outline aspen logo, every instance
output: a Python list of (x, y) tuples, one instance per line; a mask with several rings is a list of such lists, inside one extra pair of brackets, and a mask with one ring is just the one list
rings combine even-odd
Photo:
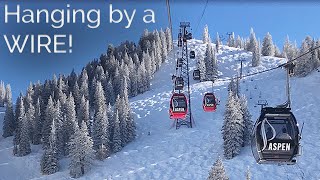
[(185, 110), (185, 108), (174, 108), (174, 111), (177, 112), (184, 112)]
[(269, 143), (268, 150), (272, 150), (283, 151), (290, 151), (290, 143)]

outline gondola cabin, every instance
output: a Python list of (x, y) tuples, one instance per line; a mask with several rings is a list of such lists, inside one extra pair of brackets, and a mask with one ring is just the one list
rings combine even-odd
[(184, 79), (181, 77), (176, 77), (175, 80), (175, 90), (183, 90), (184, 84)]
[(217, 104), (215, 95), (212, 93), (206, 93), (203, 98), (203, 110), (206, 112), (212, 112), (216, 111)]
[(279, 108), (265, 107), (261, 109), (261, 114), (259, 118), (256, 122), (252, 134), (251, 147), (253, 155), (256, 160), (259, 164), (269, 163), (278, 164), (296, 164), (296, 156), (300, 155), (301, 147), (299, 142), (301, 138), (296, 118), (290, 110), (290, 108)]
[(188, 33), (187, 31), (186, 35), (185, 35), (187, 40), (191, 40), (192, 38), (192, 33)]
[(195, 51), (190, 51), (190, 59), (195, 59)]
[(187, 114), (187, 100), (186, 96), (182, 93), (174, 93), (171, 98), (170, 103), (170, 107), (169, 111), (170, 119), (185, 119)]
[(182, 67), (183, 63), (183, 59), (182, 58), (178, 58), (177, 61), (177, 67)]
[(193, 79), (196, 80), (200, 80), (200, 71), (201, 70), (197, 69), (193, 71)]

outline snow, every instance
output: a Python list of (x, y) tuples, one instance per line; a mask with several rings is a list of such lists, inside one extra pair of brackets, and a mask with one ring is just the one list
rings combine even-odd
[[(261, 66), (254, 68), (250, 67), (251, 53), (239, 49), (222, 46), (218, 55), (218, 65), (221, 76), (214, 84), (214, 93), (222, 101), (215, 113), (205, 113), (202, 109), (202, 100), (204, 93), (212, 91), (212, 82), (204, 82), (200, 83), (191, 79), (191, 97), (193, 116), (195, 120), (195, 127), (191, 129), (183, 127), (177, 130), (171, 126), (173, 121), (169, 119), (168, 113), (169, 101), (173, 87), (171, 77), (174, 72), (176, 49), (169, 55), (167, 61), (155, 75), (150, 91), (130, 99), (132, 109), (136, 117), (138, 137), (121, 151), (102, 161), (95, 161), (94, 166), (82, 179), (192, 179), (206, 179), (210, 169), (219, 156), (223, 157), (223, 145), (221, 131), (224, 109), (227, 98), (227, 81), (220, 81), (236, 75), (241, 63), (235, 61), (241, 58), (245, 58), (243, 74), (255, 72), (274, 67), (286, 61), (273, 57), (263, 57)], [(250, 147), (243, 148), (238, 156), (230, 160), (222, 159), (227, 173), (231, 180), (235, 179), (245, 179), (246, 169), (250, 167), (252, 179), (295, 179), (320, 179), (319, 168), (320, 150), (320, 137), (318, 133), (320, 111), (317, 105), (320, 99), (316, 94), (320, 89), (319, 85), (320, 73), (315, 72), (306, 78), (291, 78), (292, 109), (301, 126), (305, 121), (302, 137), (303, 152), (296, 165), (289, 166), (267, 165), (258, 165), (253, 158)], [(13, 157), (12, 152), (12, 137), (5, 139), (0, 137), (0, 179), (69, 179), (68, 158), (61, 162), (62, 166), (59, 172), (48, 176), (41, 176), (39, 163), (42, 153), (41, 146), (32, 146), (32, 153), (25, 157)], [(254, 120), (258, 117), (260, 109), (256, 104), (259, 99), (267, 99), (270, 107), (285, 102), (285, 74), (283, 69), (278, 69), (273, 71), (245, 78), (241, 82), (241, 93), (246, 94), (250, 111)], [(203, 58), (206, 46), (200, 40), (190, 40), (189, 48), (195, 50), (197, 58)], [(194, 69), (196, 62), (192, 60), (190, 72)], [(3, 119), (3, 113), (0, 113), (0, 119)]]

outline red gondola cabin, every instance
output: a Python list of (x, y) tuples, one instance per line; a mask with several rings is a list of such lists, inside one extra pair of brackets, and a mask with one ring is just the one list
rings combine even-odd
[(187, 100), (186, 96), (182, 93), (174, 93), (171, 98), (170, 103), (170, 110), (169, 108), (170, 119), (185, 119), (187, 114)]
[(216, 110), (216, 108), (217, 104), (216, 99), (213, 93), (207, 93), (204, 95), (203, 102), (203, 110), (206, 112), (212, 112)]

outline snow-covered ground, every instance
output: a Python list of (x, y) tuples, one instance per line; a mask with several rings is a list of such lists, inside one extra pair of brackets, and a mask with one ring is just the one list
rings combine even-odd
[[(214, 91), (217, 97), (222, 101), (216, 112), (212, 113), (203, 112), (201, 103), (204, 93), (212, 90), (211, 82), (199, 82), (191, 80), (191, 96), (193, 116), (195, 120), (195, 127), (191, 129), (183, 127), (177, 130), (171, 126), (173, 122), (169, 119), (168, 112), (169, 101), (172, 89), (171, 75), (174, 71), (176, 51), (173, 51), (161, 68), (155, 75), (150, 91), (130, 99), (131, 105), (136, 118), (138, 136), (135, 141), (129, 144), (120, 152), (103, 161), (96, 161), (92, 170), (80, 179), (135, 179), (139, 180), (146, 179), (171, 179), (206, 179), (212, 165), (218, 156), (223, 156), (221, 128), (223, 121), (223, 116), (227, 95), (227, 81), (217, 81), (214, 85)], [(250, 147), (243, 148), (241, 154), (230, 160), (223, 160), (228, 174), (231, 180), (245, 179), (245, 171), (249, 165), (253, 179), (301, 179), (320, 179), (320, 163), (317, 163), (320, 159), (320, 136), (318, 132), (320, 112), (317, 105), (320, 99), (316, 94), (320, 89), (320, 73), (315, 72), (306, 78), (292, 78), (292, 108), (300, 125), (305, 122), (302, 142), (303, 148), (303, 155), (298, 158), (298, 164), (291, 166), (265, 165), (258, 165), (252, 156)], [(39, 168), (39, 163), (42, 152), (40, 146), (33, 146), (32, 153), (25, 157), (12, 157), (12, 138), (4, 139), (0, 137), (0, 179), (20, 179), (69, 179), (67, 159), (63, 160), (60, 172), (47, 176), (41, 176)], [(249, 107), (254, 120), (258, 117), (260, 109), (256, 104), (259, 99), (267, 99), (270, 106), (283, 103), (285, 99), (285, 72), (281, 68), (273, 71), (246, 78), (241, 81), (241, 92), (248, 97)], [(281, 59), (272, 57), (263, 57), (261, 66), (254, 68), (250, 67), (251, 54), (239, 49), (222, 46), (218, 56), (219, 70), (222, 74), (220, 79), (225, 79), (234, 76), (241, 65), (237, 61), (240, 57), (248, 59), (244, 64), (244, 74), (260, 71), (277, 65), (285, 61)], [(197, 58), (203, 58), (206, 46), (197, 40), (191, 40), (189, 48), (195, 50)], [(191, 61), (191, 72), (195, 67), (195, 61)], [(0, 114), (1, 120), (4, 114)], [(147, 135), (150, 130), (151, 134)]]

